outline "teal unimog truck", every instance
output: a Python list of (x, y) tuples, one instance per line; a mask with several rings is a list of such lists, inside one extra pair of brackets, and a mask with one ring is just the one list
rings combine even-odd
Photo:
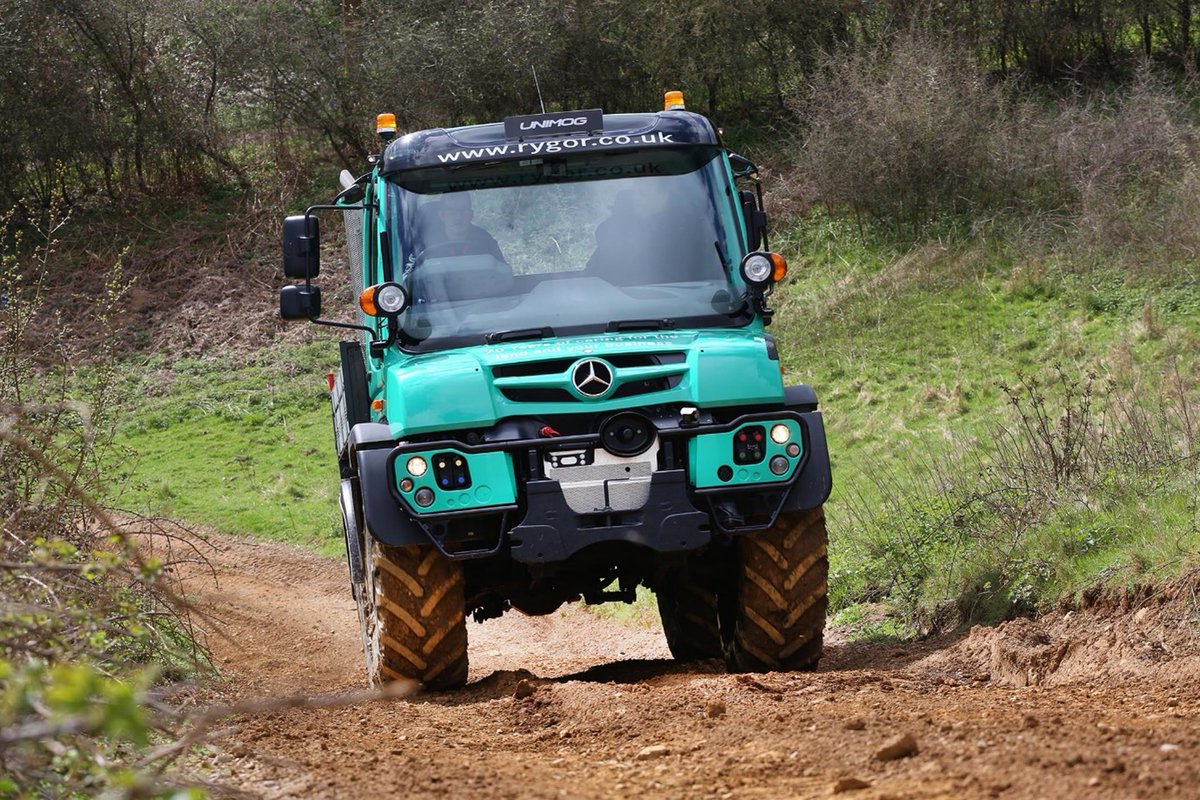
[[(331, 392), (349, 573), (359, 612), (369, 681), (413, 679), (435, 689), (460, 686), (467, 680), (467, 615), (483, 621), (510, 610), (546, 615), (567, 601), (633, 601), (639, 584), (654, 591), (670, 650), (677, 659), (721, 658), (736, 671), (814, 669), (821, 653), (828, 579), (823, 506), (832, 485), (822, 419), (812, 388), (784, 383), (767, 300), (787, 265), (767, 248), (761, 192), (753, 163), (727, 150), (708, 119), (685, 110), (679, 93), (670, 93), (662, 113), (608, 114), (595, 110), (510, 117), (503, 122), (415, 132), (397, 138), (390, 114), (376, 120), (385, 147), (360, 179), (344, 173), (338, 198), (283, 222), (284, 271), (299, 282), (281, 290), (281, 316), (356, 329), (358, 339), (343, 342)], [(356, 325), (320, 319), (318, 211), (340, 211), (347, 224), (351, 269), (362, 312)]]

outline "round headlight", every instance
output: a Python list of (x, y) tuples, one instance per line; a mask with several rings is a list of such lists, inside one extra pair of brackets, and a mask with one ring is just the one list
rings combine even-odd
[(404, 289), (396, 283), (384, 283), (377, 288), (375, 296), (375, 305), (382, 314), (391, 316), (401, 313), (407, 305), (408, 299)]
[(773, 441), (778, 444), (784, 444), (790, 439), (790, 432), (787, 426), (783, 424), (776, 424), (771, 429), (770, 435)]
[(755, 252), (747, 255), (741, 263), (741, 274), (746, 282), (756, 286), (763, 286), (769, 283), (774, 273), (774, 264), (769, 256), (765, 253)]
[(415, 477), (421, 477), (427, 472), (428, 464), (424, 458), (417, 456), (409, 459), (406, 465), (407, 472)]

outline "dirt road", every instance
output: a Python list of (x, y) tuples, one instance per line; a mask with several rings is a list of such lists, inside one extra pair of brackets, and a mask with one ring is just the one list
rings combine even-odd
[[(819, 672), (810, 674), (726, 675), (717, 662), (674, 664), (658, 629), (620, 625), (575, 608), (542, 619), (511, 615), (471, 627), (471, 682), (465, 690), (319, 710), (293, 710), (243, 717), (222, 751), (198, 759), (198, 768), (235, 790), (262, 797), (713, 798), (851, 797), (856, 798), (1105, 798), (1200, 797), (1200, 647), (1193, 638), (1199, 616), (1192, 585), (1106, 603), (1032, 622), (1023, 620), (920, 646), (845, 644), (834, 630)], [(228, 682), (227, 698), (277, 694), (349, 692), (362, 686), (356, 615), (340, 563), (276, 544), (215, 538), (216, 579), (197, 570), (189, 587), (213, 613), (211, 645)]]

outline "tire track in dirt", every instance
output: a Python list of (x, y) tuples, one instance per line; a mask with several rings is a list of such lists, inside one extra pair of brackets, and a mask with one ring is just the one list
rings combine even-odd
[[(196, 759), (194, 766), (235, 794), (266, 797), (416, 797), (567, 798), (667, 797), (758, 798), (847, 796), (857, 798), (1195, 797), (1200, 780), (1200, 700), (1195, 689), (1200, 661), (1185, 606), (1168, 597), (1163, 602), (1014, 623), (917, 646), (846, 644), (833, 631), (820, 672), (726, 675), (718, 662), (672, 663), (659, 629), (624, 626), (574, 607), (546, 617), (509, 616), (470, 627), (471, 683), (463, 690), (330, 709), (282, 711), (242, 718), (221, 752)], [(216, 537), (215, 578), (196, 569), (186, 578), (189, 590), (209, 615), (210, 644), (224, 676), (223, 699), (275, 694), (347, 692), (361, 687), (363, 678), (356, 617), (342, 563), (277, 543)], [(878, 758), (883, 747), (907, 734), (918, 752), (889, 760)]]

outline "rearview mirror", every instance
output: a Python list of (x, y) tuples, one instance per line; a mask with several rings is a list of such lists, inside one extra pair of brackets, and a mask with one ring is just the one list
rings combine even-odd
[(294, 285), (283, 287), (280, 292), (280, 315), (284, 320), (313, 319), (320, 316), (321, 309), (321, 295), (319, 286), (305, 286)]
[(319, 276), (319, 220), (313, 215), (296, 215), (286, 217), (283, 224), (282, 238), (284, 274), (289, 278), (308, 280)]

